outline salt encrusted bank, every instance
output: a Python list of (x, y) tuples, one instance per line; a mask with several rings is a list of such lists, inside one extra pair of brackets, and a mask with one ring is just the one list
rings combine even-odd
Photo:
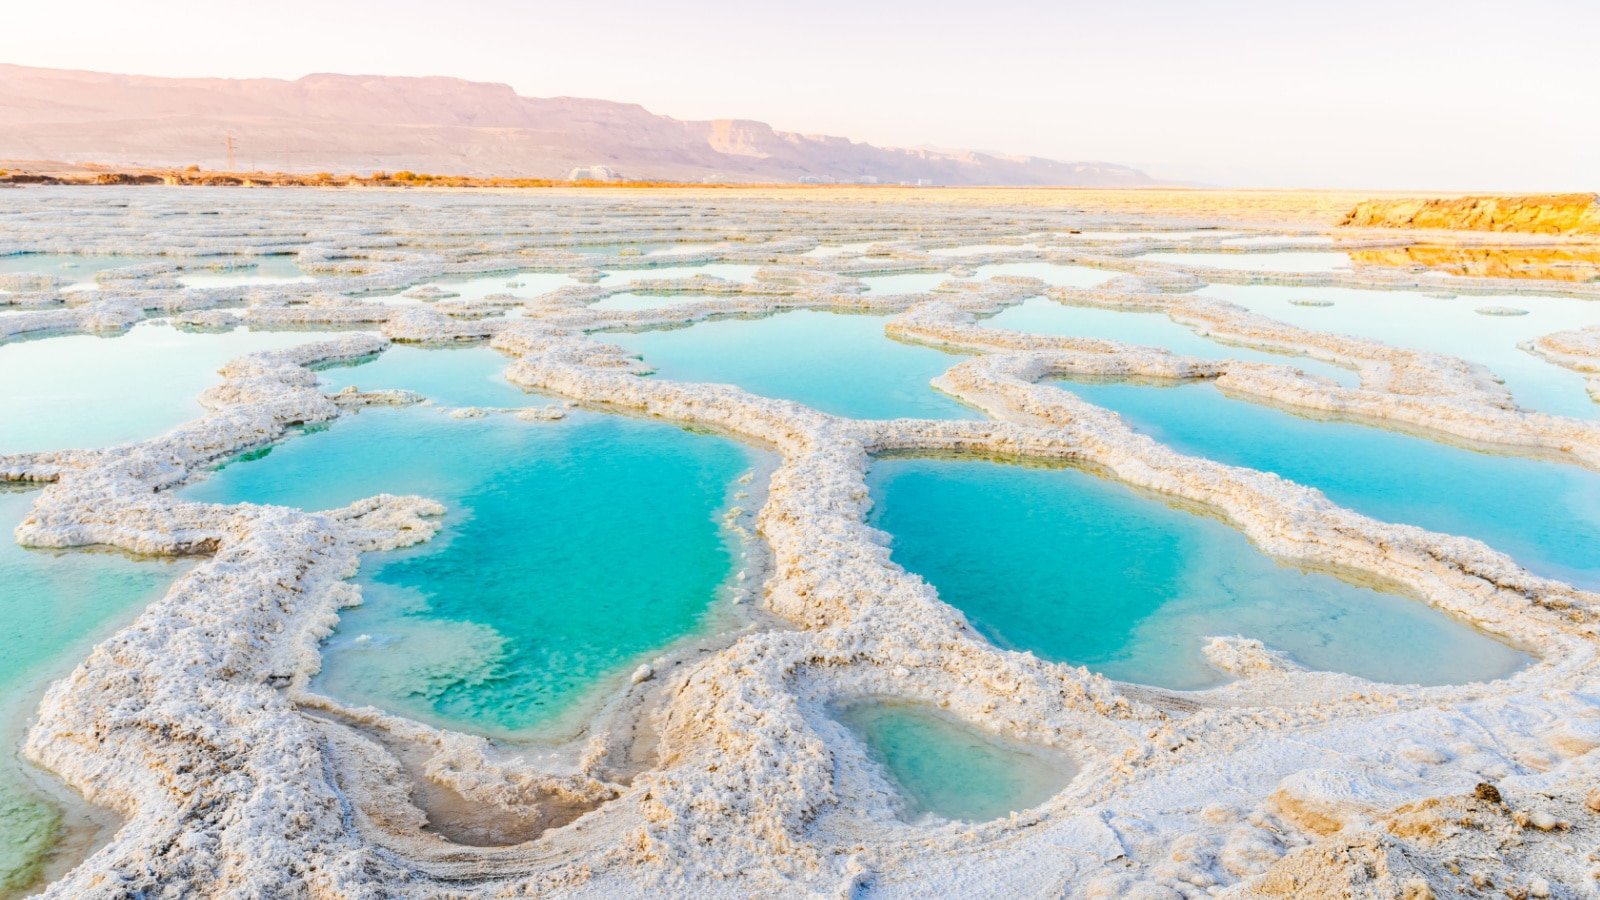
[[(0, 457), (0, 477), (47, 483), (15, 537), (38, 548), (102, 545), (203, 559), (160, 600), (47, 692), (23, 753), (124, 822), (102, 847), (47, 888), (48, 897), (884, 896), (1258, 897), (1600, 896), (1600, 597), (1537, 575), (1481, 542), (1361, 516), (1283, 478), (1180, 454), (1042, 379), (1059, 374), (1207, 380), (1246, 400), (1388, 424), (1428, 437), (1600, 470), (1600, 425), (1520, 409), (1492, 373), (1453, 357), (1296, 328), (1192, 292), (1206, 281), (1439, 290), (1461, 295), (1600, 296), (1596, 285), (1366, 270), (1289, 274), (1140, 261), (1150, 249), (1240, 250), (1211, 237), (1163, 238), (1157, 228), (1193, 229), (1196, 221), (1099, 213), (1002, 194), (796, 201), (780, 194), (332, 194), (108, 189), (104, 192), (19, 191), (0, 218), (0, 253), (158, 254), (168, 261), (100, 272), (96, 289), (68, 291), (46, 278), (0, 281), (0, 342), (84, 331), (111, 335), (149, 317), (184, 327), (335, 330), (308, 346), (236, 358), (202, 399), (208, 414), (152, 440), (112, 447)], [(430, 540), (443, 510), (433, 499), (383, 495), (331, 511), (189, 503), (172, 492), (220, 462), (370, 405), (423, 402), (408, 392), (321, 392), (313, 367), (383, 354), (394, 340), (430, 346), (482, 341), (506, 355), (509, 381), (593, 409), (708, 428), (778, 453), (758, 515), (764, 621), (723, 642), (674, 654), (625, 687), (577, 741), (538, 754), (317, 695), (318, 646), (360, 591), (348, 581), (364, 554)], [(922, 580), (891, 563), (884, 535), (867, 526), (865, 472), (875, 455), (956, 452), (1072, 462), (1221, 516), (1274, 558), (1388, 583), (1532, 652), (1535, 663), (1493, 683), (1421, 688), (1308, 670), (1255, 641), (1217, 635), (1205, 652), (1233, 681), (1199, 693), (1124, 684), (988, 644)], [(891, 337), (963, 350), (935, 387), (988, 414), (987, 421), (850, 420), (731, 387), (643, 378), (650, 365), (605, 342), (605, 333), (804, 308), (880, 314)], [(990, 734), (1069, 753), (1080, 773), (1044, 805), (990, 823), (905, 823), (861, 746), (829, 715), (829, 705), (864, 697), (927, 702)], [(1074, 305), (1158, 311), (1213, 339), (1286, 353), (1283, 365), (1188, 358), (1157, 348), (989, 329), (978, 317), (1040, 295)], [(1097, 288), (1052, 287), (1030, 276), (954, 277), (932, 293), (868, 293), (860, 276), (951, 268), (940, 247), (1007, 245), (958, 257), (966, 270), (1007, 262), (1051, 262), (1106, 269)], [(183, 289), (174, 276), (222, 260), (291, 253), (318, 282)], [(1216, 220), (1259, 237), (1248, 252), (1320, 249), (1318, 230), (1350, 246), (1408, 246), (1414, 234)], [(549, 292), (462, 299), (447, 280), (517, 272), (583, 275)], [(759, 264), (750, 282), (696, 276), (589, 285), (594, 268)], [(1528, 348), (1563, 366), (1594, 372), (1593, 333), (1542, 337)], [(449, 840), (451, 817), (514, 824), (520, 842), (484, 847)], [(597, 310), (588, 304), (620, 292), (682, 300), (650, 310)], [(1297, 370), (1295, 354), (1357, 370), (1359, 389)], [(668, 257), (594, 249), (704, 243)], [(1074, 237), (1091, 230), (1141, 229), (1134, 241)], [(532, 429), (561, 410), (518, 412)], [(819, 242), (857, 249), (815, 256)]]

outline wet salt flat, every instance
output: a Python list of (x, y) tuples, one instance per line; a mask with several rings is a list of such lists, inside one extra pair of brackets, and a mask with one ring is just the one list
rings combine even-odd
[[(1519, 343), (1550, 333), (1600, 324), (1600, 304), (1586, 299), (1527, 295), (1431, 297), (1419, 292), (1358, 290), (1347, 288), (1211, 285), (1200, 292), (1304, 328), (1369, 337), (1392, 344), (1449, 354), (1485, 366), (1503, 381), (1519, 405), (1550, 414), (1595, 418), (1597, 405), (1588, 397), (1583, 374), (1551, 364), (1519, 348)], [(1483, 315), (1476, 310), (1498, 307), (1526, 310), (1526, 316)], [(1313, 300), (1330, 306), (1297, 306), (1293, 300)]]
[(265, 256), (238, 261), (255, 264), (235, 269), (209, 272), (206, 260), (184, 261), (189, 268), (176, 278), (182, 286), (192, 288), (261, 286), (314, 283), (317, 279), (303, 272), (292, 256)]
[(125, 334), (112, 336), (70, 335), (2, 344), (0, 356), (0, 454), (111, 445), (151, 437), (204, 413), (197, 397), (208, 387), (221, 382), (215, 371), (230, 359), (253, 351), (294, 346), (323, 338), (326, 334), (237, 330), (222, 334), (188, 332), (154, 322), (137, 324)]
[(1118, 272), (1084, 266), (1066, 265), (1034, 262), (1030, 263), (1006, 263), (985, 265), (975, 268), (973, 278), (978, 279), (987, 279), (997, 276), (1016, 276), (1037, 278), (1052, 286), (1089, 288), (1098, 286), (1119, 275)]
[(729, 263), (707, 263), (700, 266), (660, 266), (653, 269), (605, 269), (606, 276), (602, 283), (608, 287), (619, 285), (647, 285), (651, 282), (670, 279), (693, 279), (696, 275), (733, 282), (755, 282), (755, 273), (763, 267)]
[(1210, 383), (1165, 387), (1112, 383), (1095, 384), (1062, 380), (1057, 385), (1097, 405), (1118, 411), (1140, 430), (1179, 451), (1271, 473), (1323, 490), (1333, 501), (1382, 520), (1415, 524), (1442, 532), (1478, 538), (1539, 573), (1593, 589), (1600, 588), (1600, 475), (1567, 464), (1483, 453), (1365, 425), (1303, 418), (1271, 407), (1229, 398)]
[(894, 561), (931, 582), (944, 601), (963, 611), (980, 633), (1001, 646), (1084, 667), (1117, 679), (1182, 689), (1206, 688), (1227, 681), (1227, 675), (1207, 662), (1201, 650), (1211, 636), (1243, 635), (1288, 653), (1302, 665), (1390, 682), (1438, 684), (1499, 678), (1525, 662), (1524, 655), (1414, 600), (1279, 564), (1255, 550), (1241, 534), (1213, 518), (1174, 508), (1077, 468), (1025, 466), (956, 458), (889, 458), (877, 461), (867, 475), (874, 502), (873, 524), (888, 533)]
[(745, 282), (754, 281), (754, 275), (763, 266), (755, 265), (710, 263), (699, 265), (676, 265), (642, 269), (607, 269), (607, 278), (600, 282), (607, 286), (642, 283), (656, 280), (693, 278), (697, 276), (712, 277), (730, 281)]
[(713, 321), (684, 328), (596, 335), (639, 355), (656, 370), (656, 377), (678, 381), (734, 384), (752, 393), (802, 402), (824, 412), (855, 418), (978, 418), (981, 414), (934, 390), (928, 383), (960, 360), (960, 356), (892, 340), (884, 334), (885, 317), (799, 310), (763, 318)]
[(914, 704), (865, 701), (844, 706), (837, 711), (838, 718), (866, 745), (870, 759), (882, 767), (891, 782), (900, 792), (911, 818), (929, 815), (956, 820), (985, 821), (1036, 805), (1056, 794), (1076, 771), (1068, 760), (1029, 752), (1003, 743), (930, 708)]
[(1203, 338), (1186, 326), (1174, 322), (1164, 313), (1132, 312), (1073, 306), (1042, 298), (1035, 298), (979, 321), (989, 327), (1040, 334), (1104, 339), (1136, 345), (1157, 347), (1181, 354), (1206, 359), (1235, 359), (1290, 366), (1331, 379), (1351, 388), (1359, 385), (1359, 374), (1353, 370), (1307, 357), (1261, 351)]
[(1003, 254), (1013, 252), (1035, 252), (1047, 249), (1047, 245), (1036, 243), (1021, 243), (1017, 244), (975, 244), (952, 247), (935, 248), (928, 251), (931, 255), (957, 257), (985, 254)]
[(870, 248), (879, 242), (865, 241), (837, 245), (823, 244), (798, 255), (806, 257), (830, 257), (848, 255), (858, 255), (863, 254)]
[(1292, 251), (1260, 253), (1186, 252), (1161, 251), (1142, 254), (1135, 258), (1142, 261), (1180, 264), (1180, 265), (1267, 272), (1323, 272), (1351, 268), (1351, 259), (1348, 253), (1328, 251)]
[(608, 296), (589, 304), (590, 308), (600, 310), (624, 310), (655, 309), (687, 303), (701, 302), (714, 298), (708, 295), (691, 293), (647, 294), (625, 292)]
[(599, 702), (637, 665), (684, 638), (729, 625), (728, 586), (739, 552), (718, 524), (740, 474), (750, 469), (755, 454), (721, 438), (692, 434), (674, 426), (582, 412), (560, 422), (527, 423), (507, 416), (458, 421), (426, 407), (397, 410), (372, 409), (320, 431), (280, 443), (264, 456), (231, 464), (183, 494), (198, 501), (273, 503), (309, 509), (331, 508), (383, 492), (421, 494), (446, 503), (446, 531), (427, 545), (367, 559), (358, 581), (367, 599), (361, 608), (347, 612), (325, 647), (323, 667), (314, 687), (350, 704), (370, 704), (443, 727), (507, 737), (574, 727), (570, 716)]
[(955, 276), (942, 272), (934, 273), (911, 273), (891, 275), (873, 275), (861, 276), (867, 291), (876, 294), (902, 294), (928, 292), (933, 291), (947, 281), (957, 280)]
[(436, 289), (441, 295), (452, 294), (457, 296), (448, 298), (466, 301), (475, 301), (498, 295), (510, 295), (527, 298), (561, 288), (578, 286), (582, 283), (563, 273), (507, 271), (468, 277), (443, 277), (410, 285), (403, 291), (361, 298), (368, 302), (394, 302), (408, 305), (423, 302), (404, 295), (413, 291)]

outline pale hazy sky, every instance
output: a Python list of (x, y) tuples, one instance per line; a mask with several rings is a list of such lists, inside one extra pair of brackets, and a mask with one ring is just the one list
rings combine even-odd
[(1084, 3), (1074, 0), (732, 2), (728, 0), (574, 2), (274, 0), (270, 3), (76, 0), (68, 4), (18, 3), (6, 10), (1, 60), (20, 64), (159, 75), (293, 78), (312, 72), (453, 76), (510, 83), (523, 95), (595, 97), (634, 102), (676, 118), (754, 118), (786, 130), (843, 135), (882, 145), (989, 149), (1071, 160), (1101, 160), (1135, 165), (1159, 176), (1240, 186), (1560, 190), (1600, 190), (1600, 0), (1346, 0), (1336, 3), (1242, 0)]

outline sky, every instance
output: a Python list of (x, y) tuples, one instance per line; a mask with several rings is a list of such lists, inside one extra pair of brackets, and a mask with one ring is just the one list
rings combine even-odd
[(74, 0), (67, 15), (60, 4), (18, 3), (6, 11), (4, 63), (151, 75), (295, 78), (313, 72), (451, 76), (508, 83), (528, 96), (579, 96), (631, 102), (679, 119), (749, 118), (784, 130), (839, 135), (884, 146), (976, 149), (1133, 165), (1161, 178), (1218, 186), (1529, 191), (1600, 190), (1600, 0), (1342, 0), (1338, 3), (1242, 0), (1053, 0), (790, 2), (713, 0), (580, 2), (277, 0), (269, 5), (175, 0)]

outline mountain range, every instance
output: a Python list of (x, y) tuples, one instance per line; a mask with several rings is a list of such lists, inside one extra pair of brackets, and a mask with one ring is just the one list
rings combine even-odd
[(344, 173), (400, 170), (458, 175), (549, 178), (583, 175), (647, 180), (792, 183), (798, 181), (977, 185), (1137, 187), (1156, 183), (1139, 170), (1103, 162), (1066, 162), (990, 153), (878, 147), (840, 137), (780, 131), (762, 122), (739, 119), (684, 121), (652, 113), (639, 105), (593, 99), (524, 97), (507, 85), (450, 78), (312, 74), (295, 80), (149, 77), (0, 64), (0, 160), (33, 160), (129, 166)]

